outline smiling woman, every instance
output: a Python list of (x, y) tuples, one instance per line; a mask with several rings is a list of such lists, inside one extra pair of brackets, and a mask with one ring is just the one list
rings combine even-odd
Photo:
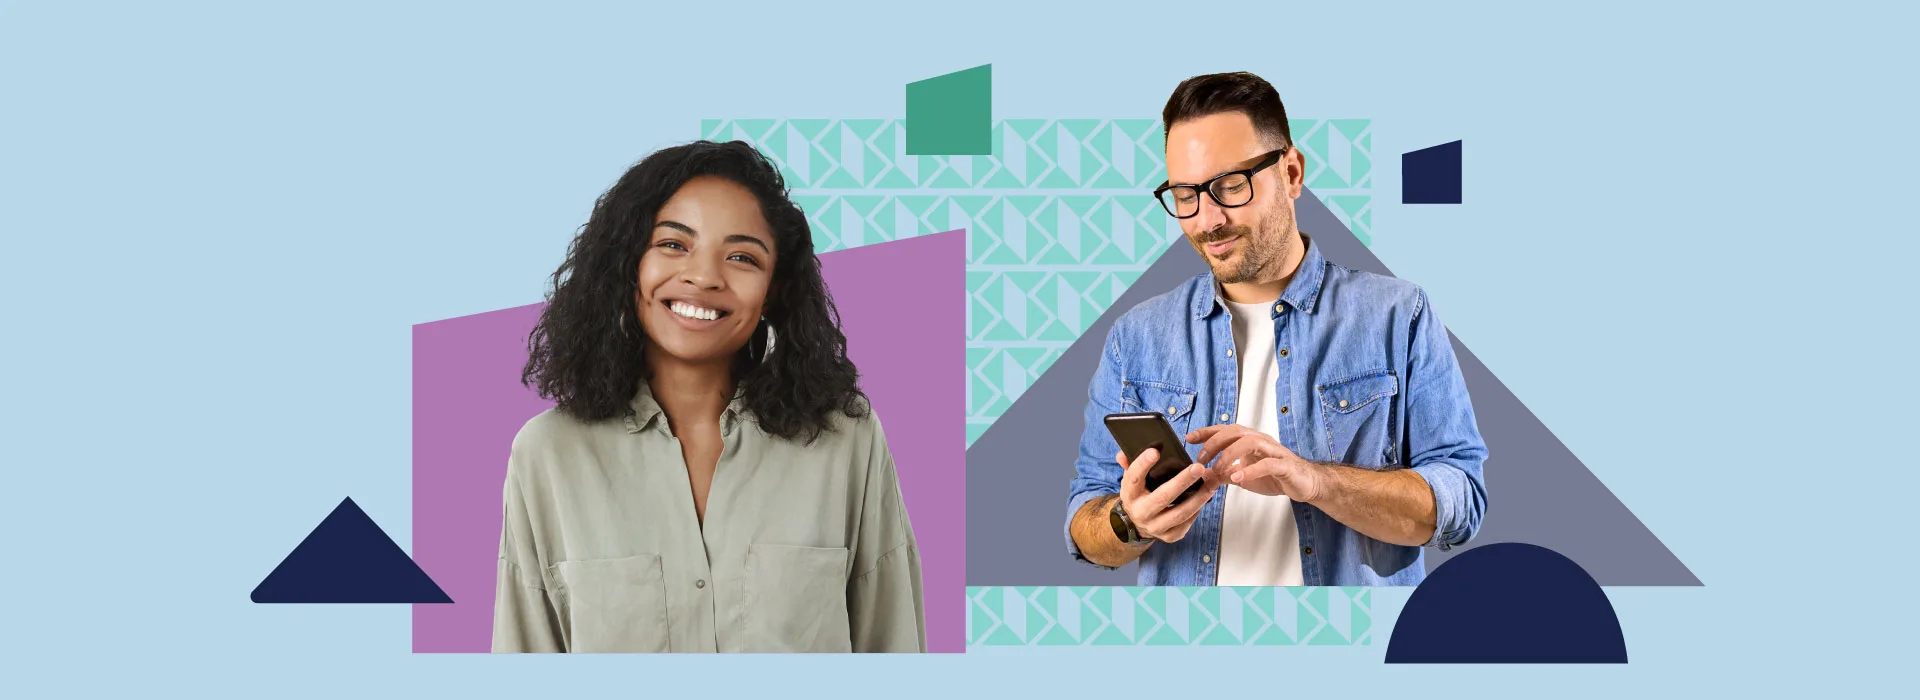
[(812, 244), (811, 232), (773, 164), (746, 144), (702, 142), (661, 150), (630, 169), (599, 201), (552, 280), (549, 303), (531, 336), (523, 380), (558, 405), (528, 422), (514, 440), (505, 487), (493, 639), (494, 651), (925, 651), (919, 556), (884, 433), (862, 391)]

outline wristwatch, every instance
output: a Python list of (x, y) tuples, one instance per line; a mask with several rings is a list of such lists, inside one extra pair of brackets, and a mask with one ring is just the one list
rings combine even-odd
[(1138, 545), (1151, 541), (1142, 536), (1123, 508), (1120, 499), (1116, 498), (1109, 512), (1109, 522), (1116, 535), (1126, 545)]

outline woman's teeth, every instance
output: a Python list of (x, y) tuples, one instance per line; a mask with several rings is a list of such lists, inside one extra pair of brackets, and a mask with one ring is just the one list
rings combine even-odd
[(682, 302), (672, 302), (669, 307), (673, 312), (684, 317), (699, 320), (715, 320), (721, 315), (719, 311), (695, 306)]

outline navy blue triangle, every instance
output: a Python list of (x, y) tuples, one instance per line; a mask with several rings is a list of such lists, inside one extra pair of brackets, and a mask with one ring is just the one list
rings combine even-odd
[(252, 591), (251, 598), (254, 603), (452, 603), (450, 597), (350, 498), (345, 499)]

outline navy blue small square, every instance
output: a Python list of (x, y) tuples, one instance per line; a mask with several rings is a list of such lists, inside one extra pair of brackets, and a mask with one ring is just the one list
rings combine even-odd
[(1462, 141), (1451, 142), (1402, 154), (1402, 202), (1406, 204), (1458, 204), (1462, 202)]

